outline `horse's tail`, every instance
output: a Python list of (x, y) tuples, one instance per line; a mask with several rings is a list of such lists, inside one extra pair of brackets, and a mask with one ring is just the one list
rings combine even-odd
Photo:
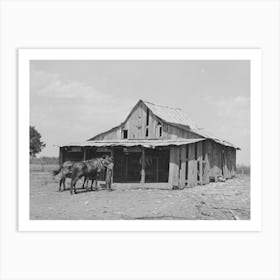
[(55, 176), (59, 174), (61, 172), (62, 166), (59, 166), (59, 168), (52, 171), (53, 176)]

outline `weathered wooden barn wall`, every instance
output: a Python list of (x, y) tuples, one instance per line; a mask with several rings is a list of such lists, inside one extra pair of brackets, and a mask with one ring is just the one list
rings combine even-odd
[(121, 139), (121, 129), (120, 127), (116, 127), (112, 129), (96, 136), (91, 139), (92, 140), (106, 140)]
[(233, 148), (224, 146), (207, 139), (199, 142), (186, 145), (174, 146), (170, 148), (169, 182), (172, 186), (181, 188), (207, 184), (211, 181), (216, 181), (220, 175), (226, 179), (233, 178), (236, 174), (236, 150)]
[(208, 153), (210, 168), (210, 178), (216, 180), (217, 180), (217, 177), (222, 176), (227, 179), (231, 178), (236, 175), (236, 151), (234, 148), (221, 145), (211, 140), (207, 140), (209, 146)]
[(210, 167), (208, 155), (204, 145), (206, 141), (202, 141), (200, 142), (194, 143), (186, 145), (176, 146), (172, 146), (170, 149), (170, 154), (169, 177), (169, 183), (174, 187), (184, 188), (185, 186), (192, 187), (200, 183), (200, 185), (209, 183), (209, 174), (210, 172), (209, 167)]
[[(106, 140), (121, 139), (123, 138), (122, 133), (123, 130), (127, 130), (128, 135), (127, 139), (161, 139), (194, 138), (200, 138), (202, 137), (194, 133), (175, 126), (171, 124), (164, 123), (147, 108), (145, 104), (139, 103), (132, 111), (125, 122), (119, 126), (112, 129), (108, 131), (98, 135), (92, 138), (91, 140)], [(162, 130), (162, 132), (160, 136), (160, 126)], [(149, 120), (147, 123), (147, 115)]]
[(169, 124), (164, 124), (163, 128), (164, 134), (163, 140), (164, 139), (173, 139), (182, 138), (193, 139), (200, 138), (202, 137), (192, 132), (184, 130), (173, 125)]

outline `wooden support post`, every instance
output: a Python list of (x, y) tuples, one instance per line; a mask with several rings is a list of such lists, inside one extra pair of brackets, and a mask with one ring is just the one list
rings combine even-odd
[(141, 159), (141, 183), (144, 184), (145, 182), (145, 149), (143, 146), (142, 150)]
[(83, 152), (83, 161), (86, 161), (86, 147), (84, 147)]
[(234, 172), (233, 170), (233, 175), (236, 176), (236, 154), (237, 150), (235, 149), (234, 148), (233, 155), (233, 168)]
[(202, 152), (202, 142), (198, 142), (197, 145), (197, 159), (198, 175), (199, 179), (198, 184), (202, 185), (203, 183), (203, 177), (202, 179), (203, 172), (203, 168), (202, 159), (203, 161)]
[(211, 151), (210, 148), (210, 144), (207, 139), (205, 142), (204, 140), (205, 150), (204, 161), (203, 178), (203, 182), (204, 184), (208, 184), (210, 181), (210, 167), (209, 156)]
[(172, 185), (173, 188), (178, 188), (179, 184), (179, 170), (180, 152), (180, 147), (175, 146), (171, 146), (170, 149), (170, 154), (169, 173), (169, 184)]
[(228, 148), (225, 148), (225, 178), (227, 179), (231, 178), (230, 171), (230, 152)]
[[(114, 163), (114, 151), (112, 147), (110, 151), (111, 157), (113, 160)], [(115, 170), (113, 168), (111, 171), (111, 183), (113, 183), (114, 173), (113, 171)]]
[(186, 176), (185, 177), (186, 171), (186, 145), (182, 145), (181, 148), (181, 159), (180, 174), (179, 185), (180, 189), (181, 189), (185, 188)]
[(62, 165), (63, 163), (63, 148), (61, 147), (59, 147), (59, 165)]
[(188, 187), (193, 187), (197, 185), (197, 162), (195, 158), (195, 143), (193, 143), (188, 145), (188, 182)]

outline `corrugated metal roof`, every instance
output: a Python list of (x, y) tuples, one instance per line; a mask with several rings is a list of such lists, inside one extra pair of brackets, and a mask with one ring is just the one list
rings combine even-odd
[(154, 115), (158, 116), (161, 119), (167, 122), (181, 124), (190, 127), (194, 127), (198, 128), (196, 124), (179, 108), (173, 108), (165, 106), (155, 104), (147, 101), (143, 101), (144, 104), (152, 111)]
[(171, 140), (173, 139), (163, 140), (152, 140), (154, 139), (146, 140), (114, 140), (109, 140), (89, 141), (77, 142), (71, 143), (67, 145), (61, 146), (64, 147), (105, 147), (118, 146), (131, 147), (136, 146), (140, 146), (148, 148), (152, 148), (160, 146), (169, 146), (176, 145), (176, 146), (198, 142), (206, 140), (203, 138), (193, 139), (189, 139), (179, 138), (181, 139), (177, 139)]
[[(139, 103), (143, 102), (145, 106), (149, 108), (154, 115), (161, 119), (165, 122), (178, 127), (183, 130), (190, 131), (208, 139), (210, 139), (222, 145), (228, 146), (240, 150), (240, 148), (229, 142), (224, 140), (210, 132), (201, 127), (200, 127), (179, 108), (173, 108), (166, 106), (158, 105), (147, 101), (139, 100), (127, 117), (125, 121), (128, 119), (132, 111), (137, 107)], [(121, 126), (122, 124), (109, 130), (99, 134), (88, 140), (88, 141), (108, 132)], [(133, 141), (132, 139), (128, 141)], [(151, 141), (150, 139), (146, 141)]]
[(178, 108), (173, 108), (165, 106), (155, 104), (147, 101), (143, 101), (143, 102), (152, 112), (155, 115), (164, 121), (175, 125), (183, 125), (184, 127), (181, 126), (180, 128), (186, 130), (191, 131), (202, 136), (206, 138), (211, 139), (218, 143), (226, 146), (233, 147), (236, 149), (240, 149), (240, 148), (227, 141), (224, 140), (218, 137), (212, 133), (200, 127), (183, 112), (182, 109)]

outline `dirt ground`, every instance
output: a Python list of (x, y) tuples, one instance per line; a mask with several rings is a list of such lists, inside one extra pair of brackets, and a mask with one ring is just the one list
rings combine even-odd
[[(225, 182), (213, 183), (206, 185), (180, 190), (172, 190), (167, 183), (157, 184), (152, 183), (143, 185), (139, 184), (120, 184), (114, 183), (112, 193), (102, 188), (105, 186), (100, 182), (99, 191), (90, 191), (86, 192), (81, 188), (82, 182), (78, 182), (78, 194), (70, 196), (70, 191), (58, 192), (59, 175), (54, 178), (50, 171), (56, 168), (54, 165), (43, 166), (39, 165), (30, 165), (30, 219), (41, 220), (66, 220), (70, 219), (77, 220), (150, 219), (173, 219), (208, 220), (246, 220), (250, 219), (250, 177), (245, 175), (236, 177)], [(71, 181), (67, 179), (66, 183), (68, 187)]]

